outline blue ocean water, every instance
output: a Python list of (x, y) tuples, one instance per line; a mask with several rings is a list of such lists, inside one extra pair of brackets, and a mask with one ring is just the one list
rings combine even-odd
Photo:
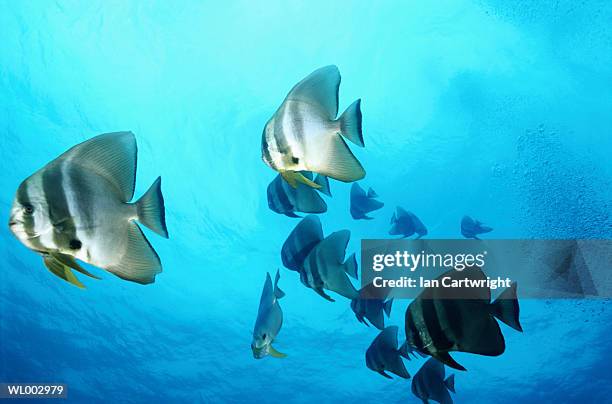
[[(265, 274), (282, 267), (278, 251), (297, 221), (268, 210), (265, 187), (276, 175), (260, 161), (262, 127), (294, 84), (318, 67), (336, 63), (342, 75), (340, 110), (361, 97), (366, 149), (352, 148), (368, 172), (361, 185), (373, 187), (385, 204), (372, 221), (352, 221), (348, 208), (349, 185), (333, 181), (328, 213), (321, 215), (325, 234), (345, 228), (352, 231), (348, 252), (358, 252), (361, 238), (387, 238), (389, 218), (397, 204), (413, 211), (427, 224), (431, 238), (458, 238), (460, 217), (469, 213), (492, 226), (494, 238), (610, 238), (612, 234), (612, 56), (611, 3), (604, 1), (471, 1), (427, 2), (387, 1), (230, 2), (168, 1), (5, 1), (0, 1), (0, 171), (0, 216), (7, 218), (16, 187), (23, 179), (68, 148), (99, 133), (130, 130), (136, 134), (139, 150), (136, 196), (141, 195), (158, 175), (162, 175), (170, 241), (144, 230), (162, 259), (165, 271), (148, 287), (127, 282), (98, 270), (104, 280), (85, 279), (87, 290), (80, 290), (50, 275), (37, 255), (26, 249), (3, 227), (0, 244), (0, 382), (67, 382), (71, 402), (325, 402), (420, 402), (410, 393), (410, 381), (385, 379), (365, 368), (364, 352), (378, 331), (358, 323), (345, 300), (328, 303), (300, 283), (297, 274), (281, 268), (280, 286), (288, 295), (281, 300), (285, 321), (275, 346), (289, 357), (254, 361), (249, 345)], [(522, 301), (521, 308), (522, 334), (502, 325), (508, 347), (504, 355), (494, 358), (456, 353), (454, 357), (470, 370), (456, 373), (456, 403), (610, 402), (612, 386), (609, 301)], [(402, 328), (406, 301), (396, 301), (389, 322)], [(413, 375), (424, 361), (415, 359), (406, 365)]]

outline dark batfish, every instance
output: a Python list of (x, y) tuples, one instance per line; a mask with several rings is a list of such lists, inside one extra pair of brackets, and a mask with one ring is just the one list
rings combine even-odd
[[(499, 356), (505, 351), (505, 341), (495, 317), (518, 331), (522, 331), (519, 319), (519, 308), (516, 291), (517, 287), (515, 282), (491, 304), (491, 290), (487, 287), (426, 287), (407, 308), (405, 319), (407, 342), (421, 352), (432, 356), (447, 365), (459, 370), (466, 370), (459, 364), (448, 353), (452, 351), (457, 351), (489, 356)], [(451, 270), (437, 278), (449, 277), (451, 281), (467, 279), (478, 282), (484, 282), (487, 278), (480, 269), (474, 267), (461, 271)]]
[(373, 341), (366, 352), (366, 366), (370, 369), (378, 373), (387, 378), (393, 379), (386, 371), (393, 373), (402, 378), (408, 379), (410, 376), (401, 358), (401, 354), (398, 348), (398, 326), (389, 326), (379, 333), (379, 334)]
[(268, 355), (278, 358), (286, 357), (286, 355), (276, 350), (272, 345), (282, 326), (283, 316), (278, 300), (286, 295), (278, 286), (280, 275), (278, 270), (273, 284), (269, 273), (267, 273), (266, 279), (260, 300), (256, 322), (254, 328), (251, 348), (255, 359), (260, 359)]
[(135, 221), (139, 222), (164, 237), (168, 237), (165, 221), (164, 204), (159, 177), (144, 195), (136, 202), (130, 203), (134, 193), (137, 157), (136, 137), (130, 132), (118, 132), (100, 135), (73, 147), (22, 182), (18, 189), (12, 208), (9, 226), (14, 235), (26, 246), (42, 255), (45, 266), (55, 275), (79, 287), (85, 287), (73, 273), (73, 269), (85, 275), (99, 279), (80, 266), (76, 259), (106, 270), (123, 279), (143, 284), (153, 283), (156, 275), (162, 271), (160, 259)]
[(461, 223), (461, 234), (466, 238), (480, 239), (477, 236), (480, 234), (491, 232), (493, 229), (490, 227), (484, 225), (479, 221), (472, 218), (466, 215), (462, 218)]
[(369, 292), (373, 287), (372, 283), (360, 289), (359, 294), (359, 298), (351, 300), (350, 306), (359, 322), (369, 326), (368, 321), (377, 328), (381, 330), (385, 328), (384, 321), (384, 313), (389, 317), (391, 312), (393, 299), (386, 300), (384, 299), (373, 298), (372, 296), (376, 296), (375, 291)]
[(303, 262), (303, 272), (301, 272), (301, 281), (308, 287), (315, 291), (324, 298), (330, 301), (335, 301), (331, 297), (324, 292), (324, 289), (333, 291), (349, 299), (353, 299), (358, 298), (359, 294), (352, 284), (347, 275), (357, 279), (357, 265), (355, 254), (352, 254), (344, 261), (345, 252), (350, 238), (350, 231), (346, 230), (341, 230), (330, 235), (317, 244), (310, 252)]
[(338, 112), (338, 91), (340, 83), (340, 74), (336, 66), (328, 66), (316, 70), (292, 88), (279, 108), (265, 126), (262, 136), (262, 159), (271, 168), (279, 173), (294, 188), (300, 182), (316, 189), (321, 186), (302, 175), (302, 171), (314, 172), (344, 182), (357, 181), (365, 176), (365, 171), (345, 142), (344, 137), (362, 147), (364, 146), (361, 123), (360, 99), (351, 104), (341, 116), (336, 119)]
[(428, 234), (428, 231), (422, 222), (414, 213), (407, 211), (400, 207), (397, 207), (391, 219), (390, 224), (392, 225), (389, 231), (389, 235), (400, 235), (404, 238), (409, 237), (416, 233), (418, 235), (417, 239), (422, 237)]
[[(313, 213), (322, 213), (327, 211), (327, 205), (316, 190), (301, 183), (297, 184), (296, 188), (291, 187), (279, 174), (275, 178), (268, 186), (267, 191), (267, 198), (269, 208), (276, 213), (283, 214), (289, 217), (300, 217), (294, 212)], [(331, 196), (327, 177), (318, 174), (313, 182), (322, 186), (317, 190), (327, 195)], [(312, 180), (312, 174), (308, 172), (301, 172), (307, 178)]]
[(284, 266), (289, 269), (298, 272), (303, 272), (303, 267), (304, 261), (308, 255), (317, 244), (323, 240), (323, 232), (320, 220), (316, 215), (308, 215), (298, 223), (294, 229), (289, 235), (282, 247), (281, 252), (281, 258)]
[(441, 404), (454, 404), (449, 392), (455, 393), (454, 380), (454, 375), (450, 375), (446, 380), (444, 365), (434, 358), (430, 358), (423, 365), (414, 376), (412, 380), (411, 387), (412, 393), (426, 404), (431, 400), (435, 401)]
[(363, 219), (370, 220), (373, 218), (366, 215), (368, 213), (377, 210), (383, 207), (385, 204), (375, 199), (378, 196), (372, 188), (369, 188), (367, 194), (357, 182), (352, 184), (350, 196), (350, 210), (351, 216), (355, 219)]

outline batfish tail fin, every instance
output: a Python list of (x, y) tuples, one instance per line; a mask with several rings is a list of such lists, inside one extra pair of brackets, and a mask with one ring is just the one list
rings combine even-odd
[(487, 233), (493, 231), (493, 228), (488, 226), (480, 226), (479, 231), (479, 233)]
[(517, 283), (513, 282), (510, 287), (505, 290), (492, 304), (492, 314), (504, 323), (518, 331), (523, 331), (519, 320), (519, 306), (517, 296)]
[(149, 284), (154, 282), (157, 274), (162, 272), (161, 262), (157, 254), (144, 235), (136, 223), (131, 222), (126, 225), (126, 231), (124, 243), (125, 249), (121, 262), (106, 268), (108, 271), (123, 279), (142, 284)]
[(374, 211), (380, 209), (384, 206), (384, 203), (375, 199), (372, 199), (368, 198), (363, 201), (363, 205), (362, 208), (366, 213)]
[(351, 104), (342, 114), (339, 119), (341, 134), (352, 142), (361, 147), (364, 147), (364, 143), (362, 131), (362, 115), (360, 106), (361, 100), (359, 99)]
[(346, 260), (343, 265), (344, 269), (345, 272), (350, 276), (355, 279), (358, 279), (358, 267), (355, 254), (356, 253), (352, 253)]
[(165, 221), (165, 209), (163, 196), (161, 190), (161, 177), (158, 177), (144, 195), (136, 202), (138, 217), (138, 221), (161, 236), (168, 238), (168, 233)]
[(444, 383), (447, 389), (453, 393), (455, 393), (455, 383), (454, 374), (453, 374), (448, 377), (448, 378), (444, 380)]

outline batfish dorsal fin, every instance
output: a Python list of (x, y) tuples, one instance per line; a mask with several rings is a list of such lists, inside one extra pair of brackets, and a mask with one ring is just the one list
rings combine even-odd
[(264, 285), (264, 286), (260, 300), (260, 306), (269, 305), (272, 299), (273, 294), (274, 292), (271, 277), (269, 273), (269, 271), (266, 275), (266, 279)]
[(157, 254), (144, 235), (136, 223), (130, 222), (126, 225), (124, 238), (125, 250), (120, 262), (105, 269), (123, 279), (142, 284), (149, 284), (154, 282), (157, 274), (162, 272), (161, 263)]
[(330, 65), (316, 70), (293, 87), (287, 96), (287, 100), (298, 101), (317, 106), (326, 117), (333, 121), (336, 117), (338, 112), (338, 93), (341, 77), (338, 68), (334, 65)]
[(57, 161), (66, 161), (92, 171), (105, 178), (116, 187), (123, 202), (131, 201), (134, 193), (137, 156), (136, 141), (133, 132), (115, 132), (100, 135), (77, 145), (73, 147), (58, 157)]
[(399, 218), (405, 216), (409, 216), (410, 214), (410, 212), (406, 211), (406, 210), (399, 206), (397, 206), (396, 210), (397, 214), (396, 217)]
[(49, 255), (44, 255), (43, 260), (45, 265), (50, 272), (62, 279), (82, 289), (86, 288), (76, 277), (72, 272), (70, 268)]
[(341, 230), (331, 234), (318, 244), (316, 247), (317, 254), (327, 263), (332, 264), (343, 264), (345, 253), (350, 237), (350, 230)]

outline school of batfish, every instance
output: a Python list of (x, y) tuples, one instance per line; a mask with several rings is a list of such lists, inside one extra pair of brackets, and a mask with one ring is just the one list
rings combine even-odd
[[(384, 326), (391, 317), (393, 298), (373, 296), (371, 283), (357, 290), (351, 279), (358, 280), (358, 266), (355, 254), (346, 255), (351, 232), (343, 229), (325, 235), (318, 214), (327, 212), (325, 197), (331, 197), (330, 181), (351, 182), (349, 212), (354, 220), (373, 220), (372, 213), (385, 207), (378, 194), (370, 186), (366, 191), (357, 182), (365, 177), (366, 171), (349, 147), (346, 140), (360, 147), (365, 146), (362, 130), (361, 99), (356, 100), (338, 117), (340, 77), (339, 69), (333, 65), (318, 69), (296, 84), (264, 126), (261, 142), (261, 153), (264, 163), (278, 173), (267, 188), (268, 207), (274, 212), (300, 220), (281, 247), (281, 261), (286, 268), (297, 273), (302, 284), (329, 302), (344, 297), (360, 323), (381, 330), (365, 351), (365, 367), (387, 378), (411, 378), (402, 359), (429, 357), (412, 380), (412, 393), (426, 404), (430, 400), (445, 404), (453, 402), (449, 392), (455, 393), (454, 375), (445, 378), (445, 365), (458, 370), (466, 370), (449, 355), (455, 351), (490, 356), (502, 355), (506, 347), (498, 320), (521, 332), (516, 282), (512, 284), (493, 301), (489, 287), (465, 288), (459, 292), (464, 298), (449, 299), (438, 287), (427, 287), (409, 304), (404, 317), (405, 341), (399, 344), (399, 326)], [(162, 270), (160, 259), (140, 228), (139, 224), (168, 239), (160, 177), (138, 200), (132, 202), (136, 182), (137, 150), (136, 138), (132, 132), (116, 132), (99, 135), (73, 147), (25, 179), (18, 187), (10, 213), (9, 229), (21, 243), (42, 257), (43, 264), (52, 274), (80, 288), (85, 287), (73, 271), (100, 280), (78, 261), (109, 272), (125, 280), (149, 285)], [(282, 327), (283, 313), (279, 303), (285, 294), (279, 287), (280, 271), (273, 278), (267, 272), (253, 331), (251, 347), (254, 358), (286, 357), (273, 346)], [(398, 206), (391, 217), (389, 235), (420, 238), (429, 234), (427, 228), (417, 215)], [(475, 238), (494, 229), (468, 216), (461, 218), (460, 231), (464, 238)], [(487, 279), (480, 268), (466, 268), (460, 276), (476, 280)], [(440, 276), (453, 278), (460, 275), (452, 270)]]

